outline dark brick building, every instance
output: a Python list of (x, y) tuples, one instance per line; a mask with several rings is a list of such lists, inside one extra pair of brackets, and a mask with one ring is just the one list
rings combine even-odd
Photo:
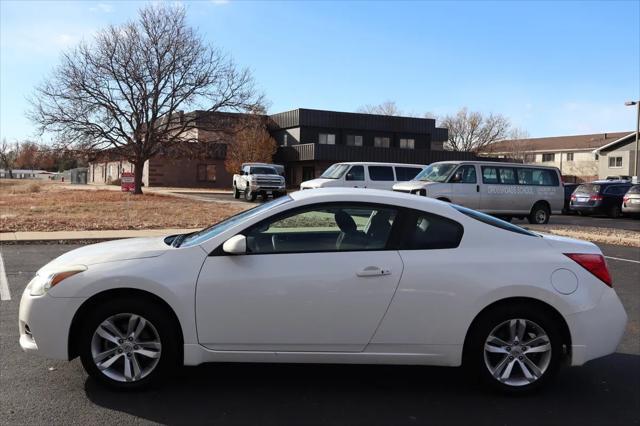
[[(266, 116), (269, 131), (278, 144), (278, 150), (273, 161), (285, 166), (287, 182), (292, 187), (298, 186), (300, 182), (319, 176), (331, 163), (346, 161), (365, 161), (428, 164), (435, 161), (476, 158), (471, 154), (446, 151), (442, 150), (443, 143), (447, 138), (447, 129), (436, 127), (434, 119), (390, 116), (305, 109), (297, 109), (281, 113)], [(166, 155), (154, 157), (146, 164), (142, 182), (147, 186), (231, 188), (233, 176), (224, 169), (224, 149), (218, 149), (215, 153), (205, 158), (194, 158)], [(131, 165), (116, 158), (103, 158), (92, 162), (89, 167), (89, 183), (107, 182), (119, 178), (121, 171), (131, 171)], [(230, 143), (233, 136), (220, 129), (210, 130), (206, 124), (223, 114), (227, 123), (240, 114), (206, 113), (196, 111), (191, 114), (202, 114), (202, 125), (197, 125), (192, 139), (204, 142)]]

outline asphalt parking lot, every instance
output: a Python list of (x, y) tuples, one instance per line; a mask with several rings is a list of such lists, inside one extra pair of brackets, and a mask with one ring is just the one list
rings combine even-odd
[(25, 424), (203, 424), (393, 424), (455, 424), (466, 425), (495, 424), (509, 425), (574, 424), (587, 425), (640, 424), (640, 262), (640, 249), (603, 245), (617, 290), (629, 316), (627, 331), (617, 353), (579, 368), (565, 369), (553, 386), (535, 394), (523, 397), (507, 397), (491, 392), (466, 379), (463, 370), (454, 368), (375, 366), (224, 364), (183, 368), (171, 382), (158, 389), (136, 393), (119, 393), (104, 389), (87, 377), (77, 359), (71, 362), (52, 361), (25, 355), (18, 346), (17, 316), (20, 294), (36, 270), (50, 260), (78, 246), (70, 245), (14, 245), (0, 247), (12, 299), (0, 303), (0, 423), (4, 425)]

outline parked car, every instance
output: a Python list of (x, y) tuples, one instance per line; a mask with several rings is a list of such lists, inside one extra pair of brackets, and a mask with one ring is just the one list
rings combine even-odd
[(276, 169), (273, 165), (260, 164), (254, 163), (247, 163), (242, 165), (240, 174), (233, 174), (233, 188), (234, 198), (238, 199), (242, 193), (247, 201), (254, 201), (259, 193), (264, 200), (270, 195), (276, 198), (286, 193), (286, 188), (285, 179)]
[(393, 186), (394, 191), (404, 192), (433, 198), (461, 205), (504, 218), (508, 221), (513, 217), (526, 218), (533, 224), (547, 224), (551, 214), (561, 214), (563, 206), (563, 189), (559, 170), (554, 167), (546, 167), (509, 163), (473, 161), (448, 161), (431, 164), (411, 181), (397, 184)]
[(626, 193), (623, 198), (622, 209), (623, 214), (631, 214), (635, 215), (640, 214), (640, 185), (636, 184), (631, 187)]
[(574, 213), (570, 210), (570, 206), (571, 196), (574, 191), (580, 184), (574, 183), (564, 183), (564, 204), (562, 212), (562, 214), (569, 214)]
[(580, 185), (571, 196), (570, 209), (582, 215), (608, 215), (609, 217), (616, 218), (620, 216), (622, 212), (623, 197), (631, 187), (631, 183), (625, 180), (602, 180)]
[(100, 383), (122, 389), (143, 387), (166, 377), (177, 364), (196, 365), (207, 362), (255, 362), (412, 364), (468, 367), (490, 384), (508, 392), (523, 392), (546, 384), (563, 364), (578, 365), (614, 352), (625, 330), (627, 316), (616, 294), (601, 250), (593, 243), (535, 233), (462, 206), (396, 192), (366, 189), (331, 188), (295, 192), (242, 212), (202, 231), (163, 238), (126, 239), (82, 247), (64, 254), (40, 269), (25, 289), (19, 307), (20, 345), (25, 351), (64, 361), (79, 356), (86, 371)]
[(300, 186), (300, 190), (333, 187), (347, 187), (381, 189), (391, 190), (394, 183), (410, 180), (423, 170), (427, 166), (414, 164), (390, 163), (349, 162), (347, 163), (336, 163), (331, 166), (318, 178), (302, 182)]

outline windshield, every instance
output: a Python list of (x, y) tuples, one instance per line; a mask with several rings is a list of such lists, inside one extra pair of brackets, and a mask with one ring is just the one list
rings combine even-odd
[(338, 179), (342, 177), (351, 166), (348, 164), (342, 164), (338, 163), (331, 166), (320, 176), (321, 178), (332, 179)]
[(251, 167), (250, 170), (250, 174), (278, 174), (275, 169), (276, 168), (270, 167)]
[(267, 211), (292, 200), (290, 196), (283, 196), (260, 205), (248, 210), (241, 212), (211, 226), (200, 231), (187, 235), (179, 245), (181, 247), (186, 247), (199, 244), (218, 235), (235, 225), (246, 220), (248, 220), (263, 212)]
[(430, 165), (417, 175), (414, 180), (426, 181), (435, 182), (445, 182), (448, 178), (451, 173), (452, 173), (453, 169), (457, 167), (457, 164), (436, 164), (438, 163)]

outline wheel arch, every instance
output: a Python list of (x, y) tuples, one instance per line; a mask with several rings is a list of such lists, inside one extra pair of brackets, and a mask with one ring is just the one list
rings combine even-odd
[(483, 317), (496, 308), (507, 305), (520, 304), (526, 304), (537, 308), (545, 312), (555, 320), (559, 325), (562, 336), (562, 343), (565, 347), (565, 356), (569, 361), (571, 358), (571, 349), (572, 341), (569, 327), (565, 319), (559, 311), (551, 305), (541, 300), (529, 297), (511, 297), (501, 299), (493, 302), (482, 309), (474, 318), (471, 322), (466, 332), (463, 347), (463, 365), (468, 357), (471, 345), (470, 338), (474, 329)]
[(547, 200), (541, 199), (533, 203), (531, 209), (530, 208), (530, 213), (532, 213), (534, 209), (537, 205), (544, 205), (551, 214), (551, 207), (550, 203)]
[(81, 328), (82, 320), (93, 307), (103, 302), (119, 298), (135, 298), (140, 300), (144, 299), (160, 306), (167, 311), (171, 318), (176, 323), (179, 334), (179, 349), (181, 354), (182, 352), (184, 341), (183, 331), (178, 317), (172, 307), (162, 298), (154, 294), (144, 290), (132, 288), (116, 288), (103, 291), (93, 295), (84, 302), (78, 309), (74, 315), (69, 329), (68, 342), (68, 359), (71, 360), (79, 355), (78, 342), (79, 333)]

